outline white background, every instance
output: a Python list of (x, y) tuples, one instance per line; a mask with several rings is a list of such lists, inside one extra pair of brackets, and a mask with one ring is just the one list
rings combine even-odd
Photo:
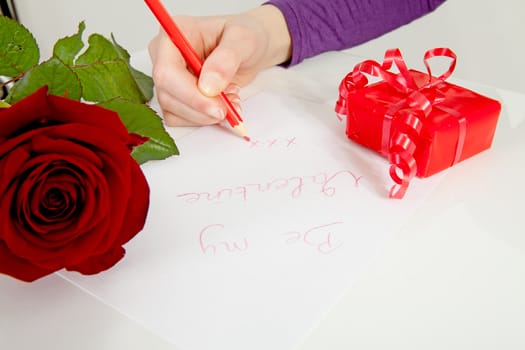
[[(447, 46), (453, 49), (459, 56), (458, 65), (453, 77), (465, 79), (515, 91), (525, 92), (525, 74), (521, 66), (525, 52), (522, 36), (525, 31), (525, 23), (522, 19), (525, 13), (525, 3), (521, 0), (480, 1), (476, 0), (449, 0), (435, 12), (411, 24), (373, 41), (352, 49), (352, 53), (377, 60), (381, 59), (385, 50), (392, 47), (400, 47), (411, 67), (420, 67), (423, 52), (432, 47)], [(54, 0), (15, 0), (21, 22), (31, 29), (41, 44), (43, 58), (47, 58), (56, 38), (76, 32), (78, 21), (85, 20), (87, 25), (87, 32), (97, 32), (103, 34), (114, 33), (118, 41), (132, 53), (145, 49), (150, 39), (157, 31), (157, 24), (142, 0), (92, 0), (86, 1)], [(165, 5), (172, 13), (196, 15), (209, 15), (229, 13), (245, 10), (260, 4), (265, 0), (164, 0)]]
[[(494, 149), (452, 170), (429, 204), (423, 206), (362, 284), (351, 290), (303, 344), (299, 350), (396, 349), (413, 350), (428, 349), (481, 350), (525, 348), (525, 282), (525, 243), (521, 210), (523, 206), (524, 151), (523, 132), (525, 111), (523, 94), (504, 94), (499, 95), (505, 107)], [(6, 277), (0, 278), (0, 344), (7, 349), (79, 349), (174, 350), (173, 345), (147, 329), (137, 320), (130, 319), (55, 274), (30, 285), (25, 285)], [(392, 33), (349, 51), (378, 60), (386, 48), (401, 47), (410, 66), (421, 65), (421, 54), (430, 47), (450, 46), (460, 57), (454, 77), (525, 93), (524, 74), (520, 66), (525, 49), (523, 43), (524, 24), (520, 23), (525, 5), (518, 0), (482, 1), (468, 0), (450, 0), (430, 15)], [(16, 0), (21, 20), (37, 35), (44, 55), (48, 54), (57, 37), (74, 33), (79, 20), (86, 20), (89, 32), (115, 33), (118, 40), (132, 52), (142, 51), (157, 30), (157, 25), (141, 0), (89, 0), (79, 1), (51, 0)], [(252, 0), (190, 1), (164, 0), (171, 10), (187, 14), (214, 14), (246, 9), (260, 3)], [(309, 75), (326, 77), (328, 63), (316, 70), (314, 65), (322, 62), (313, 60), (293, 73), (314, 72)]]

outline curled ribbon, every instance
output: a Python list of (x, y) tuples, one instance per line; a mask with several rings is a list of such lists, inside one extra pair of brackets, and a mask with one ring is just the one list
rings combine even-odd
[[(454, 110), (436, 105), (443, 100), (438, 91), (434, 91), (437, 85), (443, 83), (454, 71), (456, 64), (456, 54), (447, 48), (434, 48), (426, 52), (424, 56), (424, 62), (427, 72), (428, 80), (422, 86), (418, 86), (406, 65), (399, 49), (391, 49), (386, 52), (382, 65), (372, 60), (366, 60), (358, 64), (342, 81), (339, 88), (340, 95), (335, 107), (337, 115), (346, 115), (348, 106), (347, 98), (350, 92), (364, 87), (369, 83), (366, 74), (380, 78), (400, 93), (407, 97), (391, 105), (386, 112), (382, 127), (381, 148), (381, 153), (387, 156), (390, 163), (390, 176), (395, 183), (390, 189), (389, 197), (401, 199), (405, 193), (412, 178), (416, 175), (417, 166), (414, 154), (416, 147), (415, 141), (420, 135), (424, 121), (430, 114), (433, 108), (438, 108), (457, 118), (459, 122), (459, 135), (453, 164), (459, 161), (465, 140), (466, 130), (466, 119)], [(449, 57), (451, 61), (447, 70), (438, 77), (433, 77), (429, 61), (432, 57)], [(392, 124), (394, 119), (403, 127), (393, 135), (391, 135)], [(398, 68), (399, 74), (388, 71), (394, 66)]]

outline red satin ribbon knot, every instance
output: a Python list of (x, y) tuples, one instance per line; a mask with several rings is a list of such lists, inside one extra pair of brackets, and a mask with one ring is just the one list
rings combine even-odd
[[(347, 115), (348, 103), (347, 99), (350, 92), (365, 87), (368, 83), (367, 74), (381, 79), (406, 97), (390, 106), (384, 116), (382, 131), (381, 153), (388, 157), (391, 164), (390, 169), (390, 175), (395, 184), (390, 188), (390, 198), (402, 198), (405, 193), (412, 178), (416, 175), (417, 166), (414, 154), (416, 147), (416, 142), (421, 132), (424, 120), (429, 116), (433, 108), (438, 108), (457, 118), (459, 125), (459, 135), (453, 164), (459, 161), (465, 140), (466, 130), (466, 119), (456, 111), (449, 108), (437, 105), (445, 99), (436, 87), (447, 79), (454, 71), (457, 57), (453, 51), (447, 48), (434, 48), (426, 52), (424, 56), (424, 62), (427, 72), (428, 80), (419, 87), (406, 65), (399, 49), (391, 49), (387, 51), (382, 64), (372, 60), (366, 60), (356, 65), (353, 70), (342, 81), (339, 88), (340, 95), (335, 107), (337, 115)], [(429, 61), (433, 57), (447, 57), (451, 59), (448, 69), (438, 77), (433, 77)], [(395, 119), (400, 125), (399, 131), (391, 136), (392, 124)], [(398, 73), (389, 72), (392, 67), (397, 67)]]

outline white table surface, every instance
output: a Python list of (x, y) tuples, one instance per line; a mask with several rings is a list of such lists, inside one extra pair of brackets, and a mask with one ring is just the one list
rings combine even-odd
[[(366, 276), (349, 290), (333, 310), (329, 312), (303, 344), (298, 344), (298, 350), (329, 349), (525, 349), (525, 227), (522, 215), (525, 202), (525, 95), (463, 80), (460, 84), (500, 100), (504, 106), (491, 149), (449, 169), (437, 188), (387, 247)], [(178, 349), (135, 321), (130, 319), (55, 274), (30, 284), (20, 282), (0, 275), (0, 343), (2, 349), (174, 349)], [(360, 59), (341, 53), (329, 53), (306, 61), (301, 65), (288, 70), (273, 68), (263, 73), (240, 94), (246, 98), (262, 90), (271, 90), (315, 101), (336, 100), (339, 81)], [(148, 71), (149, 63), (146, 52), (133, 56), (136, 67)], [(172, 129), (172, 133), (178, 138), (192, 129)]]

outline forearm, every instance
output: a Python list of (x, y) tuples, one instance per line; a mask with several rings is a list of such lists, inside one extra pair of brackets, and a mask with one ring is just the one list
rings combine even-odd
[(290, 60), (292, 53), (292, 41), (284, 15), (278, 8), (273, 5), (268, 4), (252, 9), (246, 13), (255, 21), (258, 21), (265, 32), (268, 36), (268, 46), (263, 60), (265, 63), (264, 65), (268, 67), (280, 64)]
[(271, 0), (267, 3), (274, 5), (279, 8), (285, 17), (292, 40), (293, 50), (289, 64), (294, 65), (307, 58), (329, 50), (339, 50), (355, 46), (377, 37), (408, 23), (432, 11), (446, 0), (371, 0), (367, 1), (357, 0)]

